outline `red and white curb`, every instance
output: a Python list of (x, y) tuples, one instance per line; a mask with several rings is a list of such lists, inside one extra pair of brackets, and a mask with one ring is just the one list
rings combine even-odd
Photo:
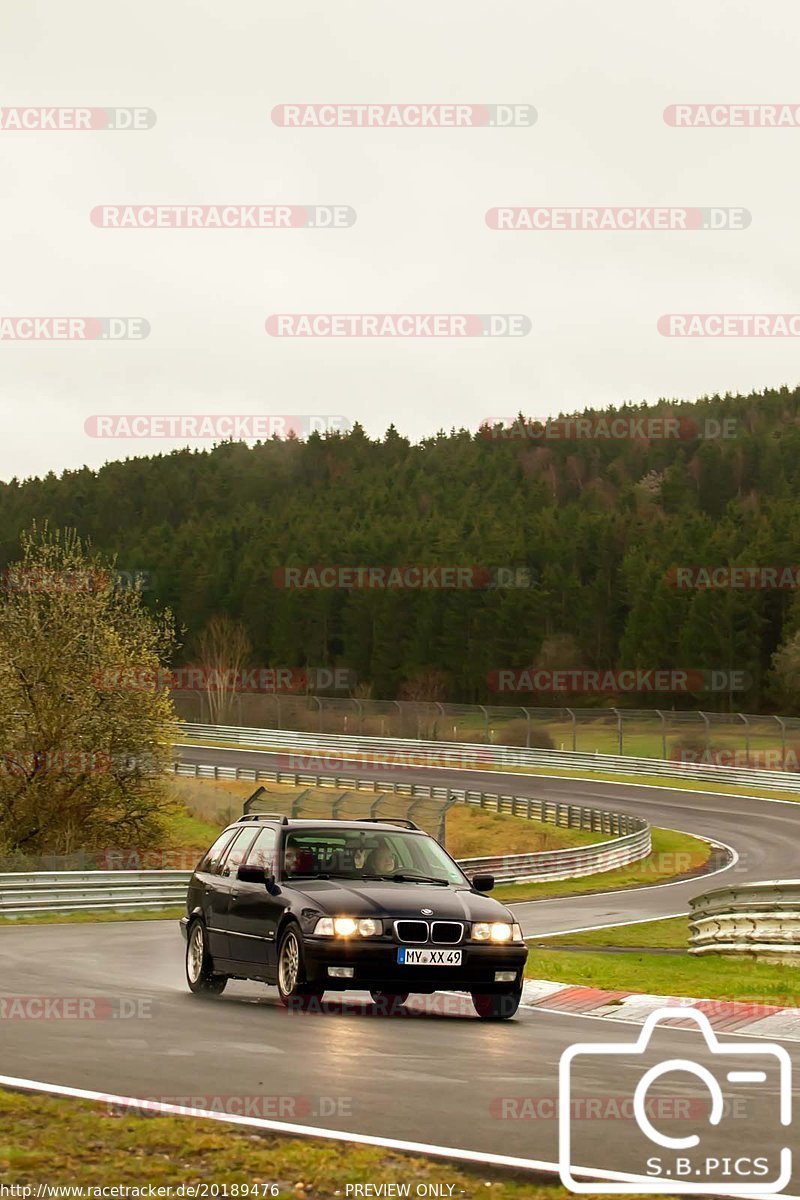
[[(523, 987), (522, 1006), (576, 1016), (576, 1015), (642, 1024), (651, 1012), (662, 1007), (692, 1008), (705, 1014), (714, 1029), (729, 1033), (783, 1040), (800, 1040), (800, 1009), (774, 1005), (733, 1001), (661, 996), (620, 991), (611, 991), (544, 980), (526, 980)], [(675, 1027), (697, 1028), (693, 1021), (680, 1022), (676, 1020)]]

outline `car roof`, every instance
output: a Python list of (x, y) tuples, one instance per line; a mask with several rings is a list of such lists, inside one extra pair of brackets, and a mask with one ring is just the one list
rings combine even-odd
[[(248, 826), (277, 825), (292, 830), (301, 830), (305, 828), (332, 830), (348, 829), (366, 832), (370, 831), (387, 832), (402, 832), (430, 836), (424, 830), (409, 828), (391, 821), (363, 821), (348, 819), (332, 819), (296, 818), (268, 814), (251, 814), (229, 825), (226, 830)], [(399, 821), (406, 818), (398, 818)]]

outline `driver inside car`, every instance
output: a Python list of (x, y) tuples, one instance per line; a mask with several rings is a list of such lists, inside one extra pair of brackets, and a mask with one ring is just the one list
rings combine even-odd
[(366, 866), (367, 872), (379, 874), (392, 874), (398, 869), (398, 862), (394, 853), (386, 842), (382, 842), (369, 855)]

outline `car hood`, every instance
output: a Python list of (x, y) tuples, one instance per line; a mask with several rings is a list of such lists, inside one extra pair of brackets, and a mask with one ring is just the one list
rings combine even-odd
[(291, 889), (301, 894), (328, 914), (364, 917), (419, 918), (423, 908), (432, 909), (433, 919), (449, 919), (463, 921), (492, 921), (512, 919), (510, 911), (497, 901), (486, 895), (473, 892), (460, 884), (447, 887), (408, 883), (382, 882), (361, 883), (343, 880), (310, 880), (302, 884), (294, 883)]

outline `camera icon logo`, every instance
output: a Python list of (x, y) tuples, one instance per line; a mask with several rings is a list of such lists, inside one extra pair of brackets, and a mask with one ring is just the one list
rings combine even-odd
[[(629, 1043), (575, 1043), (562, 1054), (559, 1067), (559, 1170), (562, 1183), (574, 1193), (615, 1195), (655, 1193), (743, 1196), (773, 1195), (785, 1189), (792, 1177), (792, 1152), (788, 1146), (754, 1155), (740, 1154), (741, 1141), (733, 1153), (723, 1153), (713, 1134), (723, 1126), (727, 1102), (743, 1089), (765, 1084), (764, 1098), (778, 1097), (772, 1128), (790, 1126), (792, 1109), (792, 1061), (785, 1047), (769, 1042), (719, 1041), (705, 1013), (690, 1007), (661, 1007), (647, 1016), (638, 1039)], [(641, 1139), (643, 1155), (641, 1173), (576, 1165), (573, 1121), (575, 1073), (585, 1059), (590, 1068), (598, 1066), (598, 1059), (611, 1059), (618, 1079), (637, 1067), (637, 1057), (647, 1056), (653, 1034), (660, 1023), (677, 1019), (695, 1022), (706, 1043), (701, 1062), (686, 1058), (666, 1058), (642, 1069), (633, 1096), (633, 1114)], [(687, 1075), (700, 1083), (709, 1105), (703, 1107), (703, 1129), (680, 1137), (664, 1132), (650, 1118), (648, 1092), (663, 1076), (681, 1072), (680, 1091), (686, 1095)]]

